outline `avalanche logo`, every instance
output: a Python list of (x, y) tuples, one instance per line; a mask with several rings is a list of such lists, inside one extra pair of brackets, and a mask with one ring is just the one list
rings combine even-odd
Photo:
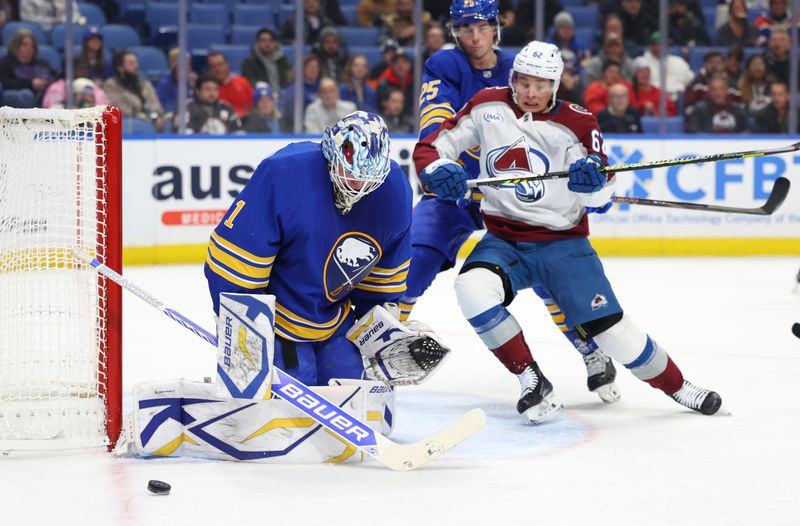
[[(520, 138), (510, 146), (503, 146), (490, 151), (486, 157), (486, 172), (491, 178), (498, 177), (529, 176), (533, 174), (542, 174), (549, 171), (549, 161), (544, 154), (528, 145), (524, 137)], [(513, 188), (518, 199), (524, 202), (534, 202), (543, 198), (545, 191), (544, 181), (530, 181), (526, 182), (502, 184), (500, 188)]]
[(608, 306), (608, 301), (604, 295), (597, 293), (591, 303), (591, 307), (592, 311), (595, 311)]
[(366, 276), (379, 260), (382, 254), (381, 246), (371, 237), (361, 232), (348, 232), (339, 237), (332, 248), (326, 261), (324, 272), (324, 280), (326, 295), (330, 301), (337, 301), (346, 296)]

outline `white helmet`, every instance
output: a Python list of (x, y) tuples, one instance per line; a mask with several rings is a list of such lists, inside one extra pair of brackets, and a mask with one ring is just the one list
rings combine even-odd
[(515, 57), (512, 68), (509, 74), (509, 84), (512, 90), (513, 100), (517, 102), (514, 84), (515, 74), (520, 73), (546, 79), (553, 80), (553, 90), (551, 107), (555, 104), (556, 96), (564, 66), (560, 51), (558, 47), (550, 43), (539, 41), (532, 41), (523, 48)]

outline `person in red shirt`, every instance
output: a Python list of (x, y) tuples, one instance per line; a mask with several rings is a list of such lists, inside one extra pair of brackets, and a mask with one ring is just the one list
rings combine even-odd
[[(632, 106), (643, 116), (658, 116), (660, 107), (660, 89), (651, 83), (651, 74), (649, 64), (644, 60), (638, 60), (638, 58), (634, 61), (633, 96), (630, 102)], [(668, 116), (677, 116), (677, 108), (675, 104), (668, 95), (666, 98), (666, 112)]]
[(230, 74), (229, 66), (225, 57), (222, 53), (216, 52), (211, 52), (207, 58), (207, 64), (208, 74), (219, 82), (219, 98), (232, 106), (239, 117), (246, 115), (252, 107), (253, 101), (253, 91), (252, 87), (247, 79), (239, 75)]
[(398, 88), (406, 94), (406, 99), (404, 106), (403, 113), (410, 117), (413, 113), (411, 87), (413, 80), (412, 62), (408, 54), (400, 48), (393, 58), (390, 66), (378, 79), (376, 90), (378, 99), (379, 100), (386, 98), (390, 87), (394, 87)]
[(588, 85), (584, 92), (584, 102), (587, 109), (596, 116), (607, 107), (609, 103), (609, 90), (610, 86), (620, 83), (625, 85), (629, 91), (629, 101), (634, 98), (630, 84), (622, 78), (620, 62), (609, 60), (603, 64), (602, 77)]

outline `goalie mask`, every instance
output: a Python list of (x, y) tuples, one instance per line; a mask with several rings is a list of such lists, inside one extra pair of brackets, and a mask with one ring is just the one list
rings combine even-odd
[(328, 162), (329, 172), (333, 187), (336, 207), (345, 215), (357, 201), (380, 186), (385, 180), (390, 170), (389, 147), (390, 140), (385, 122), (378, 114), (358, 111), (345, 117), (334, 125), (326, 129), (323, 135), (321, 145), (322, 153)]
[(509, 83), (515, 103), (519, 104), (514, 84), (516, 77), (519, 73), (552, 81), (552, 94), (550, 108), (554, 107), (564, 65), (559, 48), (552, 44), (539, 41), (533, 41), (526, 45), (515, 57), (512, 68), (509, 74)]

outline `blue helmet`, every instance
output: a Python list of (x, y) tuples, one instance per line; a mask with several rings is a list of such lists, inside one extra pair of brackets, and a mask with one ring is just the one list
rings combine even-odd
[(453, 0), (450, 9), (450, 17), (452, 27), (465, 26), (481, 20), (499, 22), (498, 0)]
[(378, 114), (361, 111), (357, 111), (348, 115), (326, 130), (323, 134), (321, 145), (322, 153), (328, 162), (329, 172), (334, 189), (335, 204), (342, 213), (347, 213), (357, 201), (380, 186), (385, 180), (390, 170), (389, 147), (390, 141), (387, 127), (383, 119)]

